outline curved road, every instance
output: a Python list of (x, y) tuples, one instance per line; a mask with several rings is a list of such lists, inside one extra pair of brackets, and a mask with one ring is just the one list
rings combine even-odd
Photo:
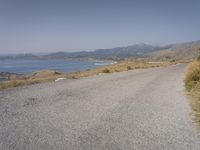
[(48, 83), (29, 86), (6, 90), (0, 92), (0, 150), (9, 150), (13, 149), (18, 150), (200, 150), (200, 138), (195, 123), (193, 123), (189, 103), (185, 95), (183, 81), (186, 66), (181, 64), (179, 65), (162, 68), (155, 68), (117, 73), (100, 75), (86, 78), (67, 80), (54, 83)]

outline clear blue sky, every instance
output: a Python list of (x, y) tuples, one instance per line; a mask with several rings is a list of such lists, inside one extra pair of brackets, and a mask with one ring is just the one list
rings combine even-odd
[(138, 43), (143, 43), (161, 45), (172, 43), (189, 41), (200, 40), (200, 0), (0, 0), (0, 54), (5, 53), (20, 53), (41, 52), (64, 51), (69, 51), (92, 50), (100, 48), (107, 48), (130, 45)]

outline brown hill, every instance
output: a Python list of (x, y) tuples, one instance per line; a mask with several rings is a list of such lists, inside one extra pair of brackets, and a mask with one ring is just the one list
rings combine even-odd
[(198, 50), (200, 47), (200, 41), (195, 41), (197, 42), (191, 42), (180, 44), (176, 44), (171, 46), (173, 47), (167, 49), (151, 52), (146, 55), (146, 57), (152, 60), (158, 60), (156, 61), (167, 60), (192, 60), (197, 58), (198, 54)]

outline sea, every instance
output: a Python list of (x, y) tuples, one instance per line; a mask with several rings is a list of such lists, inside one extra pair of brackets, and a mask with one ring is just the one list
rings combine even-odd
[(0, 72), (5, 72), (21, 74), (25, 74), (37, 71), (44, 70), (54, 70), (60, 72), (66, 72), (81, 71), (94, 68), (101, 66), (112, 64), (117, 62), (110, 61), (106, 61), (90, 60), (35, 60), (17, 59), (9, 59), (7, 60), (0, 60)]

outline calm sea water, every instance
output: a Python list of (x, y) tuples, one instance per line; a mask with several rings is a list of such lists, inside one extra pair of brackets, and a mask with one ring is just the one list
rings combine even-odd
[(88, 69), (95, 68), (101, 65), (106, 65), (112, 62), (93, 61), (89, 61), (71, 60), (0, 60), (0, 72), (6, 72), (17, 73), (21, 74), (28, 73), (36, 71), (49, 69), (58, 71), (63, 72), (80, 71)]

